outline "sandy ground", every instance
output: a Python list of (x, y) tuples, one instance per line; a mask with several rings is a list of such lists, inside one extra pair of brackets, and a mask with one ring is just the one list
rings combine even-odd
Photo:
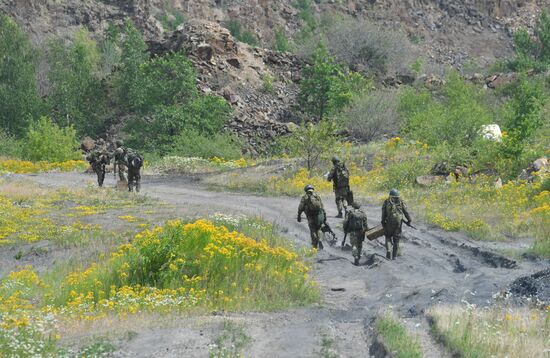
[[(513, 280), (549, 266), (549, 262), (541, 260), (523, 260), (516, 262), (494, 252), (499, 244), (475, 242), (460, 234), (446, 232), (415, 222), (418, 230), (405, 228), (402, 256), (392, 262), (383, 258), (385, 250), (379, 242), (366, 242), (360, 266), (352, 265), (351, 252), (325, 244), (325, 250), (319, 252), (315, 265), (315, 278), (322, 289), (322, 305), (281, 312), (216, 314), (193, 317), (180, 317), (168, 323), (130, 324), (124, 328), (135, 332), (130, 339), (120, 339), (115, 357), (209, 357), (209, 347), (220, 332), (224, 320), (236, 321), (251, 339), (244, 351), (245, 357), (316, 357), (323, 356), (346, 357), (382, 357), (383, 353), (371, 348), (373, 337), (372, 323), (378, 313), (386, 309), (393, 309), (420, 338), (426, 357), (442, 357), (449, 356), (426, 333), (429, 328), (424, 315), (425, 309), (439, 302), (446, 303), (466, 302), (482, 306), (491, 303), (493, 294), (506, 289)], [(142, 181), (142, 194), (173, 204), (175, 216), (192, 217), (216, 213), (259, 215), (281, 227), (283, 235), (301, 245), (308, 245), (309, 239), (307, 224), (295, 222), (298, 198), (280, 197), (270, 198), (246, 194), (208, 191), (198, 180), (181, 177), (145, 176)], [(51, 173), (28, 177), (43, 185), (77, 187), (95, 179), (92, 175), (73, 173)], [(333, 197), (323, 197), (328, 212), (330, 224), (342, 239), (341, 220), (334, 218), (335, 210)], [(380, 208), (364, 204), (371, 224), (377, 224), (380, 217)], [(106, 186), (114, 186), (113, 177), (107, 176)], [(322, 336), (329, 341), (323, 351), (321, 345)], [(507, 249), (511, 243), (502, 243)]]

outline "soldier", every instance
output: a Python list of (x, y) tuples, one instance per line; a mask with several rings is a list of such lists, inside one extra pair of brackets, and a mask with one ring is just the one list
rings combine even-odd
[[(126, 181), (125, 175), (127, 164), (127, 149), (123, 146), (123, 142), (120, 140), (116, 140), (116, 148), (114, 152), (114, 166), (113, 171), (116, 172), (117, 165), (119, 172), (119, 181)], [(116, 179), (116, 173), (115, 176)]]
[(365, 233), (368, 229), (367, 218), (366, 214), (360, 208), (360, 204), (356, 203), (352, 203), (352, 209), (346, 212), (345, 220), (343, 225), (345, 233), (349, 233), (352, 246), (352, 254), (354, 258), (354, 265), (358, 266), (362, 253), (362, 245), (365, 238)]
[(407, 219), (406, 224), (411, 226), (411, 219), (404, 202), (399, 196), (399, 193), (397, 189), (391, 189), (389, 196), (385, 201), (382, 208), (382, 224), (384, 228), (386, 254), (386, 258), (394, 260), (398, 254), (399, 242), (401, 238), (403, 217)]
[(105, 173), (106, 171), (105, 166), (110, 162), (110, 158), (108, 153), (105, 148), (100, 146), (96, 146), (86, 157), (86, 159), (90, 164), (95, 173), (96, 173), (99, 187), (102, 187), (105, 177)]
[(302, 197), (298, 209), (297, 221), (301, 223), (301, 214), (305, 212), (308, 222), (310, 233), (312, 247), (316, 249), (318, 248), (323, 249), (321, 241), (320, 243), (321, 235), (321, 228), (326, 219), (326, 215), (322, 201), (319, 195), (314, 192), (314, 186), (307, 184), (304, 189), (305, 193)]
[(140, 182), (141, 179), (140, 172), (144, 160), (142, 156), (128, 148), (127, 150), (128, 154), (127, 153), (128, 176), (128, 187), (130, 192), (132, 192), (135, 186), (136, 192), (139, 192), (141, 187)]
[(352, 195), (349, 184), (349, 172), (344, 163), (340, 161), (338, 157), (334, 156), (332, 159), (333, 167), (328, 175), (327, 180), (333, 182), (333, 190), (335, 194), (335, 200), (338, 211), (337, 218), (343, 218), (344, 200), (349, 205), (354, 201), (351, 199)]

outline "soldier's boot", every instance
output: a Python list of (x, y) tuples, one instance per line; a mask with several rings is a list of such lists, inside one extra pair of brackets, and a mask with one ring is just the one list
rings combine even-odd
[(318, 241), (318, 246), (319, 250), (323, 250), (324, 248), (322, 241)]
[(136, 192), (140, 192), (141, 185), (139, 181), (136, 183)]
[(386, 254), (386, 259), (390, 260), (391, 259), (392, 259), (391, 255), (392, 256), (390, 251), (387, 251)]
[(354, 260), (354, 264), (355, 266), (359, 266), (360, 257), (359, 259), (359, 257), (355, 257)]
[(343, 218), (343, 200), (341, 198), (337, 198), (336, 200), (336, 204), (338, 212), (336, 218)]

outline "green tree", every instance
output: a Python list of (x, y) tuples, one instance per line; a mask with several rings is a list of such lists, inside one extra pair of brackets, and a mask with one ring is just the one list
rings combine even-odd
[(330, 55), (326, 47), (321, 43), (313, 55), (311, 60), (312, 64), (304, 69), (304, 78), (300, 84), (300, 91), (298, 97), (299, 103), (304, 110), (314, 116), (318, 121), (322, 121), (327, 115), (330, 115), (346, 106), (352, 99), (354, 94), (361, 91), (365, 88), (366, 82), (361, 75), (347, 71), (335, 61), (334, 57)]
[(284, 52), (291, 51), (292, 46), (291, 45), (290, 41), (288, 39), (285, 35), (284, 30), (279, 28), (279, 29), (275, 30), (275, 40), (274, 49), (278, 51)]
[(169, 106), (175, 104), (184, 104), (198, 96), (198, 92), (196, 88), (196, 73), (189, 59), (181, 53), (173, 53), (167, 55), (155, 57), (139, 66), (137, 79), (135, 78), (133, 86), (133, 96), (129, 101), (133, 110), (143, 114), (160, 105), (165, 106)]
[(510, 67), (515, 70), (523, 70), (532, 68), (539, 71), (544, 71), (550, 67), (550, 17), (546, 11), (542, 11), (535, 26), (532, 37), (525, 28), (520, 28), (514, 35), (514, 42), (516, 54), (516, 58), (510, 62)]
[(320, 159), (334, 151), (338, 142), (338, 138), (336, 134), (336, 126), (334, 122), (327, 120), (323, 120), (317, 124), (307, 123), (301, 126), (289, 136), (281, 139), (281, 146), (287, 150), (290, 155), (303, 159), (306, 163), (307, 169), (310, 171), (318, 165)]
[(140, 68), (149, 58), (147, 51), (147, 46), (141, 34), (131, 21), (127, 21), (123, 30), (123, 38), (121, 46), (122, 51), (121, 56), (120, 69), (114, 79), (114, 84), (116, 95), (120, 106), (125, 109), (134, 110), (136, 105), (134, 100), (139, 93), (141, 93), (140, 80), (141, 73)]
[(37, 52), (33, 49), (28, 37), (13, 20), (4, 15), (0, 15), (0, 126), (10, 134), (19, 136), (23, 134), (28, 126), (41, 110), (41, 100), (37, 92), (36, 74)]
[(52, 89), (48, 99), (53, 115), (64, 125), (73, 125), (80, 135), (93, 135), (103, 127), (103, 115), (105, 108), (105, 94), (98, 76), (101, 57), (95, 41), (91, 39), (89, 34), (86, 30), (82, 29), (76, 32), (72, 44), (66, 46), (59, 40), (51, 42), (49, 50), (49, 60), (50, 70), (48, 76)]
[(25, 144), (23, 148), (23, 153), (26, 158), (33, 161), (42, 161), (59, 162), (69, 160), (77, 159), (81, 157), (78, 147), (78, 142), (76, 139), (76, 131), (70, 126), (61, 128), (48, 117), (41, 117), (37, 122), (29, 127), (25, 137)]

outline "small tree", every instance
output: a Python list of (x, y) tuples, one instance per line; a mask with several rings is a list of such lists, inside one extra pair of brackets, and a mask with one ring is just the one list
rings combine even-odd
[(310, 171), (318, 165), (320, 158), (334, 151), (338, 142), (336, 134), (336, 126), (332, 121), (324, 120), (316, 124), (308, 123), (301, 126), (287, 138), (282, 139), (282, 146), (291, 155), (305, 160), (307, 168)]
[(26, 158), (33, 161), (43, 161), (59, 162), (68, 160), (77, 159), (82, 156), (78, 150), (78, 142), (76, 139), (76, 131), (71, 127), (67, 127), (61, 128), (48, 117), (41, 117), (36, 123), (30, 126), (26, 134), (25, 143), (23, 150)]
[(358, 74), (351, 73), (340, 66), (336, 61), (334, 57), (330, 55), (326, 47), (321, 42), (312, 57), (312, 65), (304, 69), (304, 78), (300, 84), (300, 92), (298, 98), (301, 107), (308, 113), (312, 114), (316, 120), (321, 121), (327, 116), (342, 108), (350, 102), (354, 94), (363, 90), (366, 84), (364, 78)]
[(4, 15), (0, 15), (0, 126), (10, 134), (21, 136), (40, 110), (41, 102), (37, 89), (36, 76), (36, 65), (37, 55), (30, 42), (28, 37), (13, 20)]
[(53, 114), (60, 120), (63, 125), (73, 125), (81, 135), (93, 135), (103, 127), (103, 119), (102, 115), (105, 108), (105, 98), (99, 75), (101, 57), (95, 41), (91, 39), (89, 34), (86, 30), (82, 29), (76, 32), (72, 45), (66, 46), (60, 41), (55, 41), (50, 44), (49, 57), (50, 71), (48, 75), (52, 89), (49, 97), (49, 101)]

